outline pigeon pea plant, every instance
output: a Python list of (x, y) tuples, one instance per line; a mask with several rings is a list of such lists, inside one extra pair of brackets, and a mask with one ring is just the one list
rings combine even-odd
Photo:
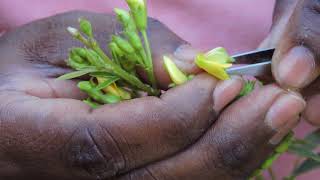
[[(126, 0), (130, 10), (129, 12), (122, 9), (115, 9), (117, 19), (122, 26), (123, 30), (120, 34), (113, 35), (108, 46), (111, 56), (108, 56), (100, 46), (94, 37), (91, 23), (87, 20), (83, 18), (79, 18), (79, 29), (72, 27), (68, 27), (68, 31), (74, 38), (82, 43), (85, 47), (75, 47), (70, 50), (67, 62), (68, 66), (75, 70), (58, 78), (62, 80), (72, 79), (82, 77), (88, 77), (89, 80), (78, 82), (79, 89), (86, 93), (89, 97), (82, 101), (93, 108), (97, 108), (102, 105), (116, 103), (135, 98), (139, 98), (143, 93), (152, 96), (159, 96), (161, 92), (158, 88), (154, 73), (152, 59), (152, 54), (147, 34), (147, 28), (148, 24), (146, 2), (145, 0)], [(280, 155), (288, 150), (308, 159), (296, 167), (293, 173), (287, 179), (293, 179), (302, 173), (320, 166), (320, 156), (313, 152), (320, 138), (320, 132), (316, 132), (305, 139), (307, 140), (294, 140), (293, 135), (288, 135), (274, 152), (251, 177), (254, 179), (263, 179), (262, 172), (267, 169), (275, 180), (271, 169), (271, 165)], [(223, 80), (229, 79), (226, 69), (232, 66), (233, 58), (229, 56), (224, 48), (219, 47), (208, 52), (198, 54), (195, 60), (197, 66), (218, 79)], [(163, 62), (164, 66), (172, 81), (169, 88), (184, 84), (194, 76), (188, 75), (181, 71), (169, 57), (163, 56)], [(239, 96), (240, 97), (248, 95), (254, 88), (257, 83), (249, 80), (245, 84)], [(148, 82), (144, 83), (138, 75), (137, 69), (142, 69), (147, 75)]]

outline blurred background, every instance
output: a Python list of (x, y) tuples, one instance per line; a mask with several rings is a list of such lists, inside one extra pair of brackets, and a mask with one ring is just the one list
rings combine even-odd
[[(275, 0), (148, 0), (149, 10), (149, 15), (156, 18), (161, 21), (181, 37), (189, 42), (198, 49), (205, 50), (219, 46), (227, 48), (231, 54), (255, 49), (259, 44), (268, 34), (271, 25), (273, 8)], [(125, 8), (124, 0), (28, 0), (0, 0), (0, 36), (6, 31), (31, 21), (59, 13), (72, 10), (84, 10), (111, 14), (113, 7), (121, 7)], [(276, 173), (280, 178), (288, 174), (293, 166), (295, 159), (289, 155), (285, 155), (278, 160), (274, 167)], [(311, 180), (317, 180), (320, 176), (320, 172), (314, 171), (298, 178), (298, 180), (308, 179)], [(298, 135), (302, 136), (312, 127), (303, 122), (297, 129)]]

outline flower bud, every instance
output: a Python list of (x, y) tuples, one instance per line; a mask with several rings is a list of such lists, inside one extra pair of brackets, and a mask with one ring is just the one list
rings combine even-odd
[(67, 30), (72, 36), (76, 38), (80, 36), (80, 31), (79, 33), (78, 29), (71, 27), (67, 27)]
[(67, 65), (76, 70), (81, 70), (89, 66), (87, 65), (89, 64), (84, 63), (80, 63), (76, 61), (77, 60), (71, 58), (70, 56), (67, 62)]
[(117, 16), (117, 18), (121, 23), (126, 31), (136, 31), (136, 28), (135, 23), (129, 12), (126, 11), (126, 10), (115, 8), (114, 10)]
[(89, 37), (93, 38), (91, 37), (93, 37), (92, 27), (91, 23), (87, 20), (82, 18), (78, 18), (80, 19), (78, 20), (80, 25), (80, 28), (83, 33)]
[(105, 94), (104, 94), (99, 90), (95, 89), (95, 87), (88, 81), (81, 81), (83, 82), (79, 82), (78, 85), (79, 89), (85, 92), (93, 99), (99, 102), (106, 104), (116, 103), (121, 101), (121, 98), (118, 96), (113, 95), (109, 93)]
[(99, 67), (103, 66), (104, 62), (101, 58), (95, 51), (88, 49), (86, 51), (86, 57), (90, 64), (95, 66)]
[(136, 33), (138, 32), (132, 31), (126, 31), (125, 34), (127, 37), (131, 45), (138, 51), (143, 49), (143, 46), (140, 38), (138, 34)]
[(112, 41), (116, 43), (118, 47), (126, 53), (131, 54), (135, 52), (134, 48), (131, 45), (128, 41), (124, 39), (119, 36), (112, 36)]
[(108, 45), (110, 50), (114, 52), (114, 54), (115, 52), (117, 56), (121, 57), (125, 55), (125, 54), (119, 47), (115, 42), (110, 42), (112, 43), (108, 43), (110, 44)]
[(86, 50), (82, 48), (74, 48), (71, 50), (71, 54), (74, 54), (79, 56), (83, 58), (87, 57), (86, 56)]
[(164, 63), (165, 68), (169, 75), (171, 79), (176, 85), (180, 85), (183, 84), (188, 81), (188, 79), (186, 75), (180, 70), (179, 69), (176, 65), (169, 57), (165, 56), (163, 57)]
[(141, 30), (145, 30), (147, 26), (147, 11), (146, 7), (145, 0), (126, 0), (127, 3), (130, 8), (132, 16), (138, 29)]

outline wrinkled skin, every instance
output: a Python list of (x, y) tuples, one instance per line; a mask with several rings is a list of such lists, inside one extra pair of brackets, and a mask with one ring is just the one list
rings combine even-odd
[(273, 58), (273, 72), (274, 76), (280, 85), (286, 88), (293, 89), (301, 91), (307, 100), (307, 107), (303, 115), (304, 119), (308, 120), (311, 124), (319, 126), (320, 124), (320, 113), (319, 109), (320, 101), (320, 81), (319, 76), (320, 72), (319, 68), (320, 46), (320, 23), (319, 19), (320, 15), (320, 2), (316, 0), (278, 0), (274, 17), (274, 23), (270, 34), (262, 44), (261, 47), (276, 47), (276, 52)]
[[(77, 17), (85, 17), (92, 21), (99, 40), (102, 45), (106, 44), (105, 40), (117, 26), (113, 17), (106, 15), (83, 12), (70, 12), (31, 23), (7, 34), (0, 38), (1, 63), (0, 68), (0, 179), (67, 179), (125, 179), (135, 180), (174, 179), (245, 179), (267, 156), (271, 152), (275, 145), (296, 123), (296, 117), (302, 110), (294, 109), (298, 96), (293, 98), (288, 103), (283, 103), (283, 99), (292, 95), (272, 84), (256, 90), (250, 95), (233, 102), (243, 86), (243, 82), (238, 76), (222, 83), (206, 74), (200, 74), (186, 84), (170, 90), (159, 97), (147, 97), (128, 101), (113, 105), (107, 105), (95, 110), (80, 101), (85, 96), (76, 87), (76, 81), (56, 81), (56, 77), (70, 71), (66, 66), (64, 60), (67, 56), (67, 50), (76, 44), (64, 30), (70, 25), (77, 27)], [(197, 73), (197, 70), (192, 63), (193, 50), (182, 40), (157, 21), (153, 20), (150, 25), (151, 39), (155, 62), (156, 76), (161, 87), (167, 87), (169, 80), (162, 67), (161, 56), (165, 54), (171, 54), (179, 66), (187, 72)], [(281, 127), (266, 121), (269, 116), (283, 121)], [(290, 108), (291, 117), (277, 116)]]

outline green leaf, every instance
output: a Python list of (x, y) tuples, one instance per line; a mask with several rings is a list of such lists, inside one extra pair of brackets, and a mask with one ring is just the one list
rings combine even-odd
[(293, 145), (289, 147), (289, 152), (296, 154), (300, 156), (312, 159), (318, 162), (320, 162), (320, 155), (316, 154), (309, 149), (310, 148), (303, 146), (299, 146)]
[(320, 129), (319, 129), (315, 131), (306, 136), (304, 140), (308, 143), (307, 148), (308, 146), (308, 149), (312, 150), (316, 148), (318, 145), (319, 143), (320, 145)]
[(113, 77), (111, 77), (107, 79), (107, 80), (100, 84), (96, 87), (97, 90), (101, 90), (109, 86), (113, 83), (119, 80), (120, 78), (115, 76)]
[(300, 166), (295, 169), (291, 176), (294, 177), (296, 177), (302, 174), (310, 171), (320, 167), (320, 162), (316, 161), (312, 159), (308, 159), (304, 161)]
[(90, 73), (90, 77), (91, 76), (98, 78), (98, 77), (105, 78), (111, 78), (115, 76), (111, 73), (107, 72), (98, 71), (96, 72)]
[(86, 69), (84, 70), (76, 71), (69, 73), (63, 75), (57, 78), (59, 80), (67, 80), (72, 79), (85, 75), (89, 73), (95, 72), (97, 70), (95, 69)]

